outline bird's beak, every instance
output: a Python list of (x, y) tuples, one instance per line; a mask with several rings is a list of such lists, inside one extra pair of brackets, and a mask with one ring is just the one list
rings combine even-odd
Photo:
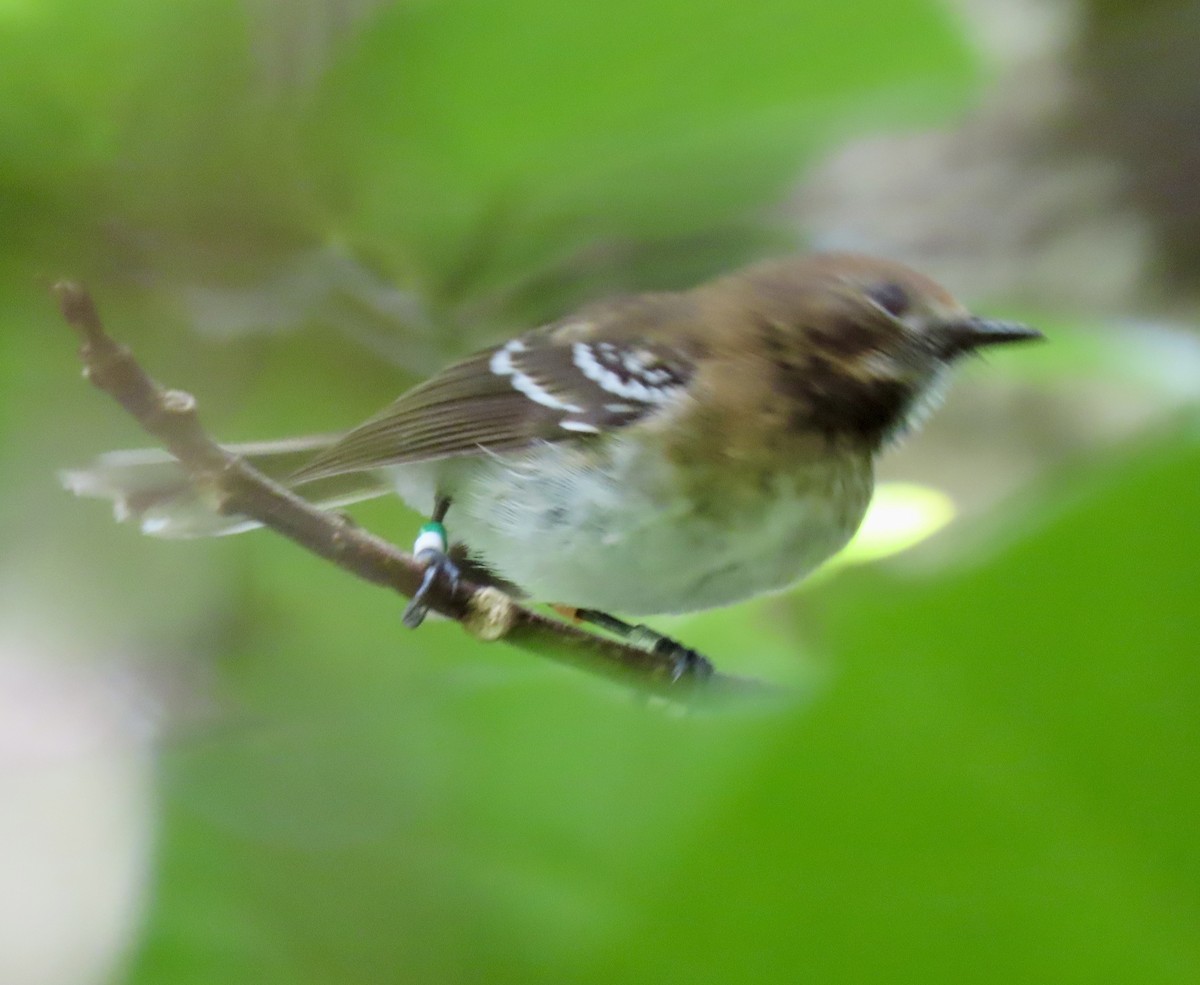
[(968, 316), (939, 323), (934, 328), (933, 334), (941, 344), (944, 357), (952, 357), (995, 345), (1044, 339), (1043, 332), (1021, 323)]

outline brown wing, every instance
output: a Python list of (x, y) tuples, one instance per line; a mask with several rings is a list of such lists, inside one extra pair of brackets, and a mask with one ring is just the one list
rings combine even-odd
[(412, 389), (379, 414), (353, 430), (294, 475), (295, 483), (337, 474), (476, 453), (482, 450), (502, 451), (518, 449), (540, 441), (583, 440), (630, 424), (669, 405), (685, 388), (693, 370), (690, 358), (660, 343), (624, 342), (592, 335), (594, 326), (575, 321), (555, 324), (467, 358)]

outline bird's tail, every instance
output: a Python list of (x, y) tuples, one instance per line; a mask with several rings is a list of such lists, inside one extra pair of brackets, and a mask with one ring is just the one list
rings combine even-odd
[[(84, 468), (61, 471), (59, 475), (64, 487), (78, 495), (111, 500), (117, 520), (137, 522), (144, 534), (166, 538), (195, 538), (244, 532), (260, 525), (243, 517), (220, 515), (186, 478), (176, 459), (162, 450), (143, 449), (108, 452)], [(271, 479), (283, 482), (316, 454), (341, 437), (336, 434), (227, 446), (227, 450), (240, 456)], [(389, 492), (389, 485), (376, 474), (365, 472), (333, 476), (303, 484), (303, 496), (321, 508), (332, 509)]]

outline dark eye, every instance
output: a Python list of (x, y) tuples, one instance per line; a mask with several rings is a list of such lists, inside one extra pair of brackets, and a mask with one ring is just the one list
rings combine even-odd
[(901, 285), (891, 282), (885, 282), (870, 289), (868, 295), (873, 302), (893, 317), (901, 317), (909, 310), (911, 302), (908, 292)]

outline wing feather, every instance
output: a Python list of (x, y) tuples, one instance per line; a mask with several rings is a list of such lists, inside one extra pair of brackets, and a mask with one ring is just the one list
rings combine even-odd
[(297, 484), (337, 474), (477, 453), (483, 450), (510, 451), (542, 441), (593, 441), (596, 435), (622, 427), (659, 411), (685, 389), (692, 372), (692, 362), (677, 351), (640, 342), (636, 345), (598, 338), (580, 338), (577, 323), (564, 333), (561, 324), (532, 332), (463, 360), (407, 392), (380, 413), (348, 433), (292, 476)]

